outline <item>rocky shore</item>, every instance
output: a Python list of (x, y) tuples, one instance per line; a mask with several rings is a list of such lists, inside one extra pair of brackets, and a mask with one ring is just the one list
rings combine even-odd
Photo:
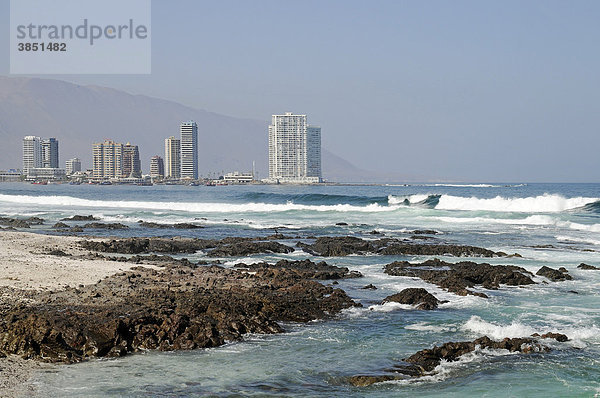
[[(56, 257), (62, 261), (103, 262), (122, 267), (129, 266), (124, 272), (107, 273), (101, 281), (89, 284), (70, 284), (66, 288), (44, 291), (7, 286), (2, 289), (0, 333), (0, 356), (13, 355), (48, 362), (75, 362), (94, 357), (116, 357), (144, 349), (176, 350), (212, 347), (239, 340), (247, 333), (280, 333), (285, 331), (279, 322), (304, 322), (331, 317), (343, 309), (359, 305), (350, 299), (343, 290), (323, 285), (313, 279), (336, 279), (362, 276), (347, 269), (309, 261), (281, 261), (276, 264), (263, 263), (231, 269), (215, 265), (201, 266), (166, 256), (149, 255), (120, 260), (92, 253), (85, 253), (75, 247), (111, 248), (113, 244), (95, 240), (75, 241), (67, 237), (47, 238), (61, 243), (47, 247), (34, 244), (43, 237), (25, 235), (29, 247), (36, 247), (41, 256)], [(198, 240), (151, 240), (145, 245), (143, 240), (130, 239), (126, 248), (158, 248), (168, 252), (189, 251), (197, 247)], [(217, 247), (229, 247), (236, 242), (243, 250), (250, 242), (243, 239), (239, 242), (230, 239), (218, 242)], [(261, 250), (268, 244), (277, 242), (251, 242), (256, 245), (247, 250)], [(73, 282), (80, 282), (75, 271)]]
[(421, 350), (406, 358), (401, 362), (379, 374), (350, 376), (349, 383), (358, 387), (364, 387), (380, 382), (419, 377), (435, 374), (435, 369), (442, 361), (451, 362), (459, 360), (461, 356), (476, 350), (487, 349), (503, 350), (525, 354), (541, 353), (551, 351), (550, 347), (542, 341), (546, 339), (551, 339), (561, 342), (569, 341), (565, 334), (553, 333), (549, 333), (542, 335), (534, 335), (530, 337), (516, 338), (506, 338), (500, 341), (495, 341), (486, 336), (471, 341), (455, 342), (450, 342), (428, 349)]
[[(27, 376), (28, 363), (71, 363), (93, 358), (119, 357), (142, 350), (188, 350), (212, 347), (239, 340), (247, 333), (283, 333), (285, 322), (305, 322), (329, 318), (348, 308), (360, 306), (341, 289), (335, 288), (337, 280), (363, 277), (359, 272), (312, 259), (291, 260), (222, 266), (220, 258), (236, 258), (257, 254), (288, 254), (300, 249), (318, 258), (367, 254), (392, 255), (436, 255), (482, 257), (509, 257), (504, 253), (477, 247), (425, 242), (409, 242), (387, 238), (369, 240), (355, 237), (289, 237), (278, 234), (254, 238), (229, 237), (222, 239), (139, 237), (116, 239), (44, 235), (2, 230), (0, 235), (0, 386), (18, 384), (16, 373)], [(533, 275), (522, 267), (463, 261), (453, 263), (433, 259), (419, 263), (397, 261), (386, 265), (383, 272), (392, 276), (416, 277), (459, 295), (488, 296), (474, 289), (498, 289), (500, 285), (519, 286), (534, 284)], [(416, 353), (392, 368), (375, 375), (356, 375), (349, 380), (354, 386), (364, 386), (383, 381), (431, 374), (441, 361), (455, 361), (462, 355), (479, 348), (502, 349), (525, 353), (549, 351), (542, 339), (550, 337), (563, 342), (567, 336), (550, 335), (493, 341), (485, 336), (470, 342), (448, 343)], [(423, 288), (408, 288), (384, 298), (381, 303), (394, 302), (413, 305), (418, 310), (436, 310), (441, 301)], [(553, 281), (562, 281), (571, 279), (566, 270), (543, 267), (536, 273)], [(21, 224), (13, 219), (0, 220), (6, 225), (36, 225), (44, 220), (32, 218)], [(159, 224), (146, 227), (162, 229), (194, 228), (187, 225)], [(96, 222), (93, 216), (79, 216), (64, 221)], [(200, 253), (205, 254), (205, 259), (191, 261), (180, 256)], [(376, 286), (369, 284), (361, 289), (376, 290)], [(583, 264), (579, 268), (590, 269), (594, 267)], [(334, 281), (328, 285), (318, 281)]]

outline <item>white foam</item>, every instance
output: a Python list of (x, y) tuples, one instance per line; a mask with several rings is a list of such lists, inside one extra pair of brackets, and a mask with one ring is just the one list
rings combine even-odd
[(0, 194), (0, 201), (3, 202), (30, 205), (48, 205), (70, 207), (84, 207), (101, 208), (134, 209), (163, 210), (167, 209), (177, 211), (200, 213), (234, 213), (257, 212), (265, 213), (274, 212), (281, 212), (297, 210), (306, 210), (322, 212), (332, 211), (337, 212), (356, 212), (371, 213), (395, 211), (398, 207), (392, 206), (382, 206), (375, 203), (364, 206), (358, 206), (346, 204), (326, 205), (303, 205), (290, 202), (283, 204), (255, 203), (254, 202), (238, 204), (228, 203), (155, 202), (145, 201), (109, 201), (84, 199), (67, 196), (40, 196), (10, 195)]
[(441, 210), (491, 211), (504, 212), (527, 212), (532, 213), (539, 212), (543, 213), (556, 212), (560, 212), (581, 207), (587, 204), (600, 200), (600, 198), (581, 197), (571, 198), (566, 198), (560, 195), (552, 194), (546, 194), (535, 197), (515, 198), (509, 198), (498, 196), (491, 198), (485, 199), (474, 197), (463, 197), (448, 195), (441, 195), (438, 205), (434, 208)]
[(524, 325), (518, 322), (514, 322), (509, 325), (504, 326), (485, 321), (478, 316), (473, 316), (460, 328), (466, 331), (473, 332), (479, 335), (486, 335), (492, 339), (499, 340), (507, 337), (512, 338), (530, 336), (537, 331), (530, 326)]
[(405, 329), (412, 330), (430, 332), (437, 332), (456, 331), (456, 328), (448, 325), (438, 325), (428, 324), (425, 322), (420, 322), (405, 326)]
[(554, 237), (560, 241), (574, 242), (577, 243), (583, 243), (595, 245), (600, 245), (600, 240), (585, 238), (581, 238), (563, 235), (558, 235)]

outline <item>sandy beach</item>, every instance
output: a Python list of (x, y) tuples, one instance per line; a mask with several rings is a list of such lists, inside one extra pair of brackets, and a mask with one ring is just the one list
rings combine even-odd
[[(23, 232), (1, 230), (0, 235), (0, 303), (20, 299), (15, 295), (11, 294), (11, 289), (36, 290), (61, 290), (69, 286), (74, 287), (96, 283), (102, 278), (131, 268), (137, 265), (132, 263), (77, 258), (78, 255), (84, 255), (89, 252), (78, 248), (77, 243), (82, 238), (67, 236), (54, 236)], [(32, 372), (44, 366), (49, 367), (54, 365), (45, 364), (30, 360), (25, 360), (13, 355), (0, 359), (0, 396), (7, 397), (27, 396), (33, 386), (29, 384)], [(48, 253), (59, 250), (72, 256), (59, 256)]]
[(83, 240), (79, 237), (65, 236), (53, 236), (24, 232), (2, 231), (0, 233), (0, 287), (10, 287), (20, 289), (53, 290), (64, 288), (68, 286), (75, 287), (95, 283), (106, 276), (122, 271), (128, 270), (137, 264), (121, 262), (100, 260), (92, 260), (66, 256), (60, 256), (48, 254), (52, 251), (60, 250), (71, 256), (85, 255), (89, 252), (77, 247), (77, 242)]

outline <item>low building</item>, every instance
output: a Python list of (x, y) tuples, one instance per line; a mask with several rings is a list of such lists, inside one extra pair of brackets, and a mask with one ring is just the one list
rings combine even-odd
[(254, 181), (254, 177), (253, 173), (241, 173), (237, 171), (229, 173), (228, 173), (223, 176), (223, 180), (228, 183), (240, 184), (241, 183), (249, 183), (253, 181)]
[(65, 170), (67, 175), (71, 175), (82, 170), (81, 165), (81, 160), (78, 158), (73, 158), (66, 161), (66, 166)]
[(11, 169), (7, 171), (0, 171), (0, 182), (17, 182), (21, 180), (22, 176), (22, 172), (19, 170), (13, 169)]
[(55, 168), (29, 168), (26, 176), (26, 180), (61, 180), (66, 178), (66, 174), (65, 169)]
[(163, 158), (157, 155), (156, 155), (151, 158), (150, 165), (150, 177), (155, 178), (164, 178), (165, 172), (164, 167), (164, 163)]

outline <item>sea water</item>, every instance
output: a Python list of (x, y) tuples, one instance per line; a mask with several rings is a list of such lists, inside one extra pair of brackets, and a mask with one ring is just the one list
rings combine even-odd
[[(488, 299), (473, 296), (459, 297), (416, 278), (386, 276), (383, 266), (395, 260), (424, 261), (428, 256), (384, 256), (372, 255), (325, 258), (326, 262), (361, 272), (364, 278), (340, 281), (339, 286), (364, 307), (346, 310), (332, 319), (301, 324), (282, 324), (287, 332), (279, 335), (249, 335), (242, 341), (211, 349), (182, 352), (144, 352), (113, 360), (93, 360), (73, 365), (53, 366), (36, 373), (33, 380), (38, 396), (277, 396), (366, 397), (476, 396), (499, 397), (600, 396), (600, 272), (576, 269), (581, 262), (600, 267), (600, 184), (428, 184), (353, 186), (148, 186), (31, 185), (18, 183), (0, 184), (0, 216), (38, 216), (47, 220), (45, 225), (32, 227), (32, 232), (56, 233), (49, 228), (55, 221), (77, 214), (92, 214), (104, 222), (121, 222), (131, 227), (127, 230), (87, 230), (98, 236), (181, 236), (207, 238), (234, 236), (266, 236), (278, 232), (290, 236), (348, 235), (371, 239), (383, 236), (410, 240), (414, 229), (434, 229), (439, 242), (474, 245), (511, 254), (519, 253), (523, 258), (472, 259), (478, 262), (519, 265), (534, 273), (543, 266), (568, 268), (572, 281), (545, 283), (544, 277), (534, 277), (536, 285), (487, 291)], [(552, 331), (568, 334), (569, 343), (551, 343), (553, 352), (528, 355), (486, 350), (473, 352), (452, 363), (442, 363), (433, 376), (377, 384), (361, 388), (348, 385), (349, 375), (376, 373), (419, 350), (450, 341), (471, 340), (484, 335), (494, 339), (525, 336)], [(435, 311), (420, 311), (404, 305), (379, 304), (384, 297), (408, 287), (423, 287), (445, 302)], [(167, 223), (192, 222), (206, 226), (201, 230), (161, 230), (140, 228), (138, 220)], [(242, 258), (243, 262), (314, 258), (298, 249), (288, 255), (258, 255)], [(241, 259), (221, 258), (226, 267), (238, 263)], [(192, 260), (204, 259), (203, 252), (185, 256)], [(371, 283), (379, 288), (373, 291), (360, 288)], [(280, 241), (293, 246), (298, 239)], [(446, 261), (460, 261), (451, 257), (439, 257)]]

